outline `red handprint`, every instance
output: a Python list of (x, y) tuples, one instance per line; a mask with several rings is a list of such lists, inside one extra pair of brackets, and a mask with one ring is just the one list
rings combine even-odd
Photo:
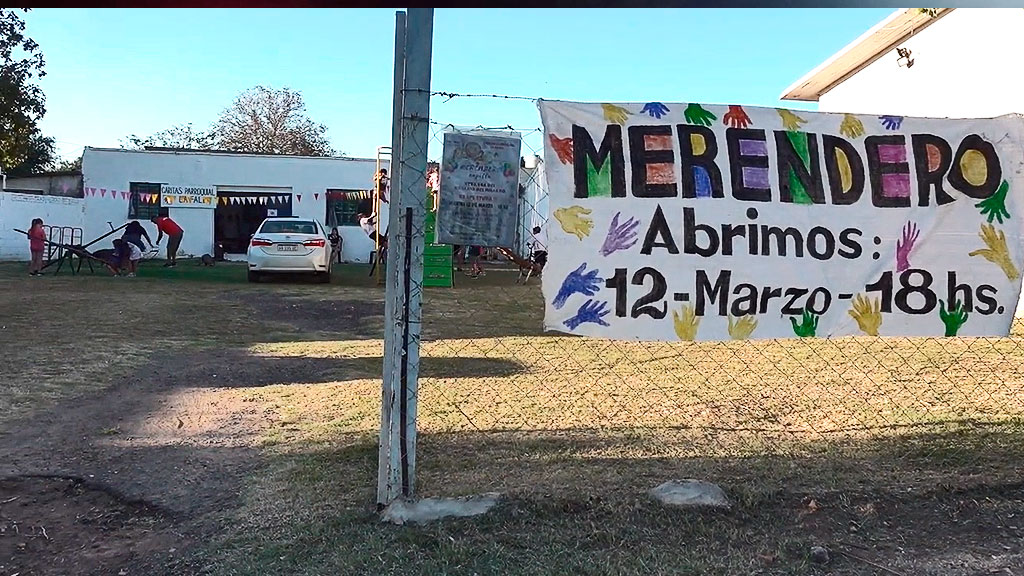
[(723, 117), (723, 123), (734, 128), (746, 128), (752, 123), (749, 117), (742, 107), (737, 105), (728, 105), (728, 112)]
[(564, 164), (573, 164), (573, 142), (572, 138), (560, 138), (553, 134), (549, 134), (549, 140), (552, 147), (555, 151), (560, 162)]

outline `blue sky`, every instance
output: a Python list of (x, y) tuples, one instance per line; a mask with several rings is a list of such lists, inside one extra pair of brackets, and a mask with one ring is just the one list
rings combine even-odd
[[(40, 44), (48, 64), (42, 84), (49, 108), (41, 126), (46, 134), (56, 138), (61, 156), (77, 156), (84, 146), (116, 146), (129, 134), (146, 135), (186, 121), (205, 129), (241, 90), (260, 84), (301, 90), (311, 118), (326, 125), (334, 148), (351, 156), (372, 157), (377, 146), (390, 144), (394, 27), (394, 9), (34, 9), (26, 16), (28, 33)], [(505, 94), (582, 101), (685, 101), (775, 106), (783, 89), (892, 12), (892, 8), (866, 9), (435, 9), (432, 90), (465, 93)], [(528, 131), (541, 125), (533, 102), (478, 98), (432, 98), (431, 115), (435, 121), (460, 125), (511, 126)], [(814, 105), (787, 103), (789, 107), (814, 109)]]

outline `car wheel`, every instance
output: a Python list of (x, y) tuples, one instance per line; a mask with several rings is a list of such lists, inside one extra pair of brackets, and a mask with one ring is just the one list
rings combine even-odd
[(253, 283), (257, 283), (261, 281), (261, 276), (259, 272), (249, 270), (248, 273), (248, 282)]

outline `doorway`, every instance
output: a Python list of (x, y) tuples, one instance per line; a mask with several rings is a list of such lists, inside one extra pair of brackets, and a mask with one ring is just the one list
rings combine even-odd
[(291, 194), (260, 194), (237, 192), (218, 192), (218, 200), (214, 216), (214, 229), (215, 243), (220, 244), (225, 254), (247, 254), (249, 242), (265, 218), (269, 216), (288, 217), (292, 215)]

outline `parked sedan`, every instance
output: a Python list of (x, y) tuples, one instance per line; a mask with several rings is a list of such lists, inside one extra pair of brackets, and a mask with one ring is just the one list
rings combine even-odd
[(248, 267), (248, 278), (250, 282), (258, 282), (263, 275), (270, 273), (310, 273), (316, 276), (319, 281), (325, 283), (330, 282), (331, 270), (331, 252), (327, 234), (317, 220), (289, 217), (266, 218), (251, 239), (247, 253)]

